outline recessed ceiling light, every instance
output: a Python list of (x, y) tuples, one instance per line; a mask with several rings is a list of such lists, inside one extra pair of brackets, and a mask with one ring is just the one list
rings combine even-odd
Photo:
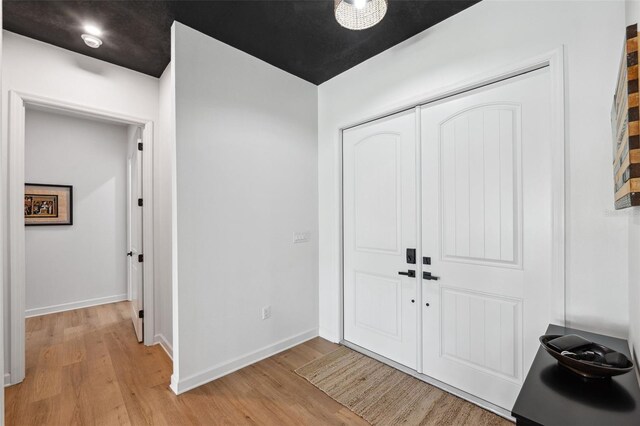
[(102, 35), (102, 31), (97, 27), (94, 25), (88, 24), (84, 26), (84, 32), (88, 34), (96, 37), (100, 37)]
[(99, 38), (95, 36), (88, 34), (82, 34), (81, 37), (87, 46), (91, 47), (92, 48), (97, 48), (101, 46), (103, 41)]

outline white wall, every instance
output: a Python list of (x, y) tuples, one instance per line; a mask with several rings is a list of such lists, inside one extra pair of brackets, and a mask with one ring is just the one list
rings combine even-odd
[[(628, 260), (629, 272), (629, 291), (628, 295), (629, 309), (629, 330), (628, 337), (631, 350), (636, 360), (636, 371), (640, 379), (640, 367), (638, 364), (638, 355), (640, 355), (640, 207), (635, 207), (624, 211), (628, 213), (629, 233), (629, 256)], [(626, 25), (640, 24), (640, 1), (636, 0), (628, 0), (625, 2), (626, 8)]]
[[(158, 113), (158, 79), (24, 37), (5, 31), (3, 43), (2, 80), (2, 143), (0, 149), (0, 166), (2, 170), (0, 192), (0, 215), (3, 219), (2, 226), (3, 239), (2, 244), (4, 265), (8, 265), (7, 239), (7, 201), (7, 155), (8, 91), (13, 90), (53, 98), (128, 115), (157, 121)], [(8, 308), (9, 270), (5, 267), (3, 271), (4, 293), (4, 331), (5, 372), (9, 365), (9, 326)], [(156, 194), (165, 189), (157, 185), (154, 189)], [(155, 253), (171, 248), (155, 247)]]
[(566, 112), (568, 145), (566, 163), (566, 300), (568, 325), (626, 337), (628, 324), (627, 279), (627, 217), (613, 210), (610, 110), (624, 36), (624, 3), (620, 1), (497, 1), (485, 0), (319, 86), (319, 119), (320, 335), (334, 341), (339, 338), (340, 287), (339, 228), (339, 170), (336, 166), (339, 152), (339, 128), (371, 117), (423, 98), (428, 94), (471, 78), (551, 51), (565, 45)]
[(26, 259), (26, 315), (31, 316), (96, 304), (127, 299), (126, 189), (127, 126), (119, 125), (27, 109), (25, 124), (25, 180), (30, 183), (73, 184), (73, 204), (74, 222), (72, 226), (38, 226), (26, 227), (25, 253)]
[[(5, 313), (4, 296), (4, 291), (0, 291), (0, 330), (3, 334), (3, 338), (0, 338), (0, 372), (4, 373), (5, 369), (4, 350), (4, 339), (5, 335), (4, 322)], [(0, 220), (0, 282), (1, 284), (4, 276), (4, 262), (3, 249), (2, 245), (4, 232), (1, 219)], [(0, 426), (4, 426), (4, 392), (0, 392)], [(2, 68), (3, 60), (3, 32), (0, 30), (0, 69)], [(3, 152), (0, 144), (0, 176), (4, 177), (3, 166), (1, 160), (1, 156)], [(0, 116), (6, 107), (0, 103)], [(2, 19), (2, 5), (0, 1), (0, 22)], [(0, 72), (0, 87), (2, 84), (2, 77)], [(2, 209), (0, 211), (0, 217), (4, 217)], [(2, 195), (2, 191), (0, 189), (0, 195)]]
[[(317, 87), (176, 22), (174, 26), (173, 64), (175, 68), (177, 195), (177, 248), (178, 276), (174, 288), (177, 315), (174, 319), (174, 372), (171, 388), (179, 392), (227, 373), (234, 369), (317, 335), (317, 258)], [(293, 231), (310, 231), (311, 242), (292, 244)], [(272, 305), (272, 318), (261, 321), (261, 306)]]
[(640, 379), (640, 366), (638, 362), (640, 354), (640, 212), (638, 207), (635, 207), (633, 213), (629, 215), (629, 290), (628, 294), (629, 312), (629, 323), (628, 336), (630, 348), (636, 360), (637, 371)]
[(163, 249), (156, 251), (154, 296), (155, 300), (155, 341), (162, 345), (171, 356), (173, 341), (172, 310), (172, 255), (171, 251), (172, 243), (172, 213), (171, 209), (172, 197), (172, 158), (174, 154), (172, 147), (174, 143), (173, 134), (173, 89), (172, 69), (169, 64), (159, 79), (159, 125), (156, 137), (159, 142), (155, 151), (158, 181), (155, 183), (161, 187), (163, 191), (157, 191), (155, 212), (156, 227), (155, 232), (155, 246)]

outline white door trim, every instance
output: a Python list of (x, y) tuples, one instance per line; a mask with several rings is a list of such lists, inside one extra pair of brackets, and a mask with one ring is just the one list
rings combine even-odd
[[(153, 182), (153, 121), (149, 119), (133, 117), (87, 105), (74, 104), (60, 99), (54, 99), (10, 90), (9, 96), (8, 149), (8, 237), (10, 284), (10, 358), (8, 363), (10, 372), (10, 384), (17, 384), (25, 378), (25, 237), (23, 204), (25, 175), (25, 113), (27, 107), (49, 110), (81, 117), (100, 119), (118, 123), (141, 126), (145, 153), (144, 157), (143, 184), (145, 191), (145, 203), (149, 208), (144, 209), (143, 242), (145, 248), (143, 269), (144, 273), (145, 345), (152, 345), (155, 332), (154, 324), (153, 287), (154, 280), (153, 269)], [(123, 262), (126, 253), (123, 246)]]
[(552, 149), (553, 160), (552, 169), (552, 241), (552, 288), (553, 302), (551, 322), (560, 325), (565, 325), (565, 265), (566, 261), (565, 250), (565, 170), (566, 134), (565, 121), (566, 109), (565, 96), (564, 45), (556, 49), (541, 55), (486, 73), (481, 74), (453, 85), (420, 95), (394, 108), (371, 117), (364, 117), (357, 122), (346, 123), (338, 129), (338, 138), (339, 144), (335, 160), (336, 170), (340, 170), (336, 184), (338, 225), (335, 250), (338, 256), (339, 311), (339, 341), (344, 343), (344, 275), (343, 178), (343, 131), (359, 125), (469, 91), (538, 69), (548, 67), (550, 72), (552, 105), (551, 118), (551, 132), (553, 136)]

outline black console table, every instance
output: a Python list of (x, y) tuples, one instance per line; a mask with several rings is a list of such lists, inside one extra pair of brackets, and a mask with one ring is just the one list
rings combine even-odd
[[(567, 426), (571, 425), (590, 426), (607, 426), (640, 425), (640, 388), (634, 371), (605, 380), (586, 380), (562, 367), (543, 348), (539, 349), (512, 410), (512, 414), (518, 425)], [(631, 359), (628, 344), (625, 340), (554, 325), (550, 325), (545, 334), (578, 334), (590, 340), (604, 345), (624, 354)]]

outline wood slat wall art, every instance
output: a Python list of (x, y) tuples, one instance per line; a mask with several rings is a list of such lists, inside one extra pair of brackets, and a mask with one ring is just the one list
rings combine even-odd
[(617, 88), (614, 97), (611, 116), (613, 140), (615, 208), (620, 209), (640, 205), (640, 123), (639, 100), (638, 67), (638, 40), (637, 23), (626, 27), (626, 41), (620, 65)]

